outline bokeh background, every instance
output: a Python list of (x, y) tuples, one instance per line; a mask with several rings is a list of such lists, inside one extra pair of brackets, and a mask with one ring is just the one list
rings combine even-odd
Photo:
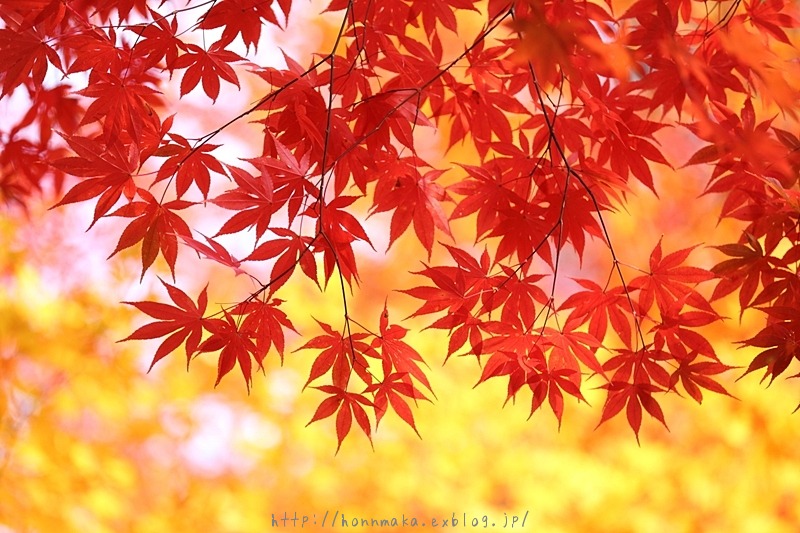
[[(10, 209), (0, 217), (0, 532), (255, 532), (300, 530), (301, 521), (274, 524), (273, 518), (309, 517), (302, 531), (344, 530), (340, 520), (416, 517), (420, 524), (456, 516), (459, 530), (504, 531), (505, 518), (526, 516), (525, 531), (548, 532), (795, 532), (800, 520), (800, 414), (791, 414), (800, 399), (798, 381), (779, 379), (767, 389), (754, 374), (736, 382), (741, 370), (732, 371), (721, 381), (736, 399), (707, 393), (702, 406), (673, 394), (662, 400), (670, 431), (646, 416), (639, 444), (622, 416), (597, 428), (603, 397), (601, 391), (586, 390), (589, 406), (568, 401), (561, 429), (546, 407), (529, 418), (529, 397), (504, 407), (505, 385), (498, 379), (473, 388), (481, 372), (474, 359), (454, 358), (442, 366), (448, 340), (441, 332), (425, 331), (406, 338), (427, 360), (436, 400), (422, 403), (414, 411), (421, 439), (394, 415), (385, 417), (371, 443), (355, 429), (337, 454), (333, 419), (306, 426), (321, 399), (313, 389), (302, 390), (315, 353), (304, 351), (287, 353), (285, 364), (270, 355), (249, 396), (236, 370), (213, 389), (217, 361), (212, 355), (196, 358), (187, 374), (184, 355), (176, 352), (147, 373), (157, 343), (117, 343), (145, 320), (120, 302), (164, 298), (154, 276), (139, 283), (136, 250), (107, 262), (120, 227), (105, 221), (86, 234), (92, 211), (82, 205), (48, 212), (51, 201), (45, 198), (22, 211)], [(666, 250), (735, 241), (737, 228), (717, 223), (718, 199), (699, 196), (704, 182), (702, 171), (656, 169), (660, 200), (645, 190), (634, 190), (628, 210), (609, 218), (618, 255), (630, 265), (645, 265), (649, 252), (663, 234)], [(413, 285), (412, 271), (424, 256), (412, 240), (401, 240), (385, 257), (387, 220), (372, 216), (366, 227), (379, 252), (363, 255), (363, 286), (350, 301), (352, 316), (374, 328), (387, 296), (395, 321), (414, 312), (415, 301), (391, 289)], [(312, 316), (335, 324), (342, 320), (339, 287), (322, 294), (309, 282), (284, 286), (280, 294), (300, 334), (317, 335)], [(749, 337), (759, 316), (746, 313), (740, 322), (735, 299), (721, 302), (718, 311), (731, 318), (711, 332), (723, 363), (745, 367), (755, 354), (735, 348), (731, 342)], [(183, 255), (177, 277), (192, 297), (212, 278), (210, 302), (231, 302), (249, 287), (223, 270), (194, 264)], [(274, 43), (301, 56), (329, 42), (334, 31), (313, 3), (296, 14), (309, 31), (273, 35)], [(688, 137), (677, 134), (661, 139), (672, 160), (685, 160), (694, 150)], [(254, 98), (263, 87), (247, 86), (219, 102), (233, 111)], [(607, 254), (599, 243), (588, 249), (583, 269), (606, 268)], [(228, 149), (245, 147), (249, 126), (242, 124), (225, 134)], [(188, 112), (185, 127), (214, 128), (213, 117)], [(710, 266), (715, 257), (709, 248), (699, 248), (691, 257)], [(446, 157), (463, 161), (473, 156), (457, 146)], [(181, 104), (189, 111), (207, 104), (191, 97)], [(456, 224), (456, 234), (469, 238), (469, 220)], [(198, 228), (219, 228), (219, 220), (195, 220)], [(427, 322), (410, 320), (402, 324), (419, 331)], [(301, 346), (302, 336), (289, 338), (290, 349)], [(432, 138), (431, 146), (444, 145), (444, 134)], [(464, 515), (478, 527), (463, 527)], [(346, 530), (381, 531), (350, 525)]]

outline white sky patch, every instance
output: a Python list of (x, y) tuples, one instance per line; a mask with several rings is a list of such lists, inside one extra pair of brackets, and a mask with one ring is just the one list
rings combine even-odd
[(299, 396), (303, 383), (299, 374), (295, 371), (289, 368), (284, 367), (268, 371), (266, 377), (266, 384), (265, 386), (269, 399), (270, 408), (278, 412), (288, 414), (294, 412), (295, 408), (295, 404)]
[(275, 447), (282, 441), (283, 436), (280, 428), (260, 413), (243, 409), (241, 405), (233, 405), (208, 395), (193, 403), (191, 410), (196, 429), (181, 447), (181, 453), (191, 467), (199, 473), (211, 477), (217, 476), (232, 470), (242, 474), (256, 465), (258, 452)]

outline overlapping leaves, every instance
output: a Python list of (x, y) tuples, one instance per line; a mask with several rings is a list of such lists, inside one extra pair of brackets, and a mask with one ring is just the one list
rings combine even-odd
[[(289, 24), (292, 1), (227, 0), (192, 3), (174, 13), (159, 2), (22, 2), (3, 5), (0, 35), (0, 98), (26, 92), (36, 108), (0, 128), (0, 199), (19, 201), (68, 174), (76, 179), (57, 205), (93, 202), (93, 224), (109, 216), (127, 220), (113, 253), (139, 247), (143, 277), (160, 255), (174, 276), (181, 247), (245, 275), (258, 286), (240, 302), (208, 314), (205, 288), (195, 302), (175, 285), (163, 284), (174, 305), (142, 301), (131, 304), (154, 319), (127, 339), (161, 339), (153, 363), (183, 346), (188, 357), (218, 352), (218, 381), (238, 364), (248, 386), (270, 350), (285, 352), (284, 333), (294, 329), (276, 296), (299, 272), (321, 288), (336, 284), (345, 299), (366, 274), (360, 254), (375, 238), (365, 216), (386, 213), (389, 248), (403, 239), (415, 239), (427, 255), (417, 287), (398, 287), (421, 304), (413, 316), (432, 316), (430, 326), (450, 333), (444, 357), (468, 353), (482, 364), (479, 382), (500, 377), (508, 381), (506, 402), (529, 389), (532, 414), (547, 402), (560, 422), (571, 397), (584, 402), (582, 390), (590, 379), (607, 392), (600, 423), (622, 413), (638, 436), (644, 411), (666, 425), (658, 397), (676, 391), (701, 402), (703, 389), (727, 395), (718, 377), (730, 367), (720, 361), (705, 329), (722, 319), (710, 304), (735, 293), (742, 313), (753, 308), (764, 316), (764, 328), (742, 343), (758, 350), (745, 373), (762, 370), (773, 380), (798, 360), (800, 229), (800, 140), (797, 135), (796, 65), (785, 57), (798, 26), (796, 6), (783, 0), (737, 2), (730, 8), (715, 2), (699, 11), (692, 2), (637, 0), (620, 12), (594, 2), (539, 0), (444, 1), (331, 1), (326, 12), (342, 19), (334, 44), (305, 63), (285, 52), (269, 65), (253, 64), (266, 22), (276, 28)], [(327, 325), (303, 347), (318, 351), (308, 382), (326, 395), (311, 421), (334, 416), (339, 447), (355, 422), (368, 437), (390, 409), (416, 431), (412, 407), (430, 383), (403, 327), (389, 324), (385, 308), (376, 334), (357, 324), (346, 307), (341, 331)], [(636, 181), (656, 193), (660, 166), (709, 167), (707, 194), (721, 195), (721, 215), (743, 225), (739, 243), (713, 243), (724, 258), (711, 270), (690, 259), (693, 246), (666, 253), (659, 240), (647, 261), (620, 261), (623, 247), (608, 233), (607, 215), (632, 200)], [(186, 96), (200, 85), (214, 110), (228, 88), (244, 86), (245, 68), (255, 75), (260, 97), (214, 132), (180, 132), (173, 124), (171, 95)], [(248, 117), (260, 127), (254, 153), (236, 154), (244, 163), (226, 160), (214, 138), (231, 124)], [(565, 260), (573, 254), (580, 264), (599, 242), (609, 251), (611, 272), (583, 271), (571, 294), (560, 296)], [(683, 161), (668, 161), (658, 145), (664, 130), (677, 124), (705, 143)], [(215, 207), (225, 212), (215, 236), (195, 236), (188, 214)], [(440, 127), (454, 164), (436, 161), (422, 135)], [(224, 246), (228, 239), (251, 239), (249, 252), (233, 254)], [(485, 20), (471, 35), (459, 16), (466, 11)], [(65, 76), (57, 89), (41, 87), (49, 70)], [(480, 254), (454, 228), (466, 220)], [(194, 32), (216, 32), (216, 40), (193, 39)], [(774, 101), (782, 117), (764, 110)], [(240, 40), (247, 58), (233, 51)], [(175, 73), (176, 91), (165, 89)]]

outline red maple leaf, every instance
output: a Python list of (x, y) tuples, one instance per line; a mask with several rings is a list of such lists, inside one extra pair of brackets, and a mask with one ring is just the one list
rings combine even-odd
[(379, 180), (374, 193), (374, 204), (371, 213), (377, 213), (394, 210), (390, 226), (389, 247), (401, 236), (412, 222), (417, 237), (430, 255), (433, 246), (435, 227), (452, 237), (446, 215), (439, 204), (447, 198), (444, 189), (434, 181), (446, 171), (432, 169), (421, 175), (415, 166), (400, 164), (394, 167)]
[(752, 304), (760, 281), (765, 288), (774, 280), (776, 272), (781, 270), (786, 262), (772, 255), (773, 249), (765, 251), (754, 235), (748, 232), (743, 232), (748, 244), (729, 244), (714, 247), (732, 258), (722, 261), (714, 266), (712, 272), (721, 278), (712, 295), (712, 300), (720, 298), (739, 288), (739, 303), (742, 314)]
[(197, 352), (202, 353), (219, 351), (217, 376), (215, 386), (219, 384), (222, 378), (233, 369), (238, 362), (245, 381), (248, 393), (252, 384), (252, 359), (255, 359), (260, 369), (264, 370), (262, 364), (264, 354), (257, 348), (251, 337), (252, 332), (243, 330), (232, 314), (226, 310), (223, 310), (223, 319), (212, 318), (206, 319), (204, 326), (212, 335), (198, 346)]
[(762, 380), (771, 375), (770, 384), (779, 375), (785, 371), (794, 359), (800, 360), (800, 316), (795, 308), (785, 307), (759, 308), (769, 315), (770, 319), (767, 325), (753, 337), (741, 342), (744, 346), (751, 346), (765, 349), (756, 356), (750, 364), (743, 376), (762, 368), (767, 368)]
[(275, 292), (289, 280), (298, 264), (299, 264), (303, 273), (310, 279), (318, 284), (316, 262), (310, 250), (315, 240), (309, 237), (300, 236), (290, 230), (281, 228), (271, 228), (272, 233), (284, 238), (269, 240), (258, 245), (250, 255), (246, 257), (243, 261), (263, 261), (278, 257), (271, 271), (269, 289), (271, 294)]
[(241, 274), (247, 274), (241, 267), (241, 262), (232, 256), (221, 244), (206, 236), (203, 236), (208, 244), (204, 244), (189, 236), (178, 234), (185, 244), (204, 256), (230, 268), (235, 272), (237, 276)]
[(142, 279), (160, 252), (164, 258), (174, 276), (175, 263), (177, 258), (178, 248), (178, 236), (191, 239), (191, 231), (185, 221), (172, 211), (185, 209), (194, 203), (182, 200), (175, 200), (161, 204), (147, 191), (140, 188), (136, 192), (143, 201), (134, 201), (121, 207), (108, 216), (135, 218), (124, 230), (115, 249), (109, 257), (140, 242), (142, 243), (141, 255), (142, 259)]
[(70, 147), (77, 155), (56, 160), (52, 164), (67, 174), (83, 178), (87, 178), (74, 185), (54, 207), (88, 200), (98, 197), (91, 226), (101, 217), (106, 215), (123, 195), (130, 201), (134, 198), (137, 188), (132, 176), (139, 167), (139, 152), (134, 144), (123, 145), (118, 143), (107, 145), (98, 140), (77, 136), (66, 136), (65, 139)]
[(402, 340), (405, 336), (408, 330), (398, 325), (389, 325), (389, 315), (386, 303), (380, 319), (380, 335), (375, 337), (371, 344), (372, 348), (381, 350), (383, 361), (384, 375), (389, 375), (392, 368), (396, 371), (410, 376), (417, 380), (428, 389), (432, 391), (431, 386), (424, 372), (420, 367), (419, 363), (425, 364), (423, 359), (418, 352)]
[(207, 320), (204, 316), (207, 305), (207, 286), (203, 289), (198, 297), (197, 304), (180, 289), (161, 280), (162, 284), (167, 290), (170, 297), (176, 306), (151, 301), (133, 302), (123, 302), (135, 307), (142, 312), (159, 320), (145, 325), (139, 328), (133, 333), (121, 341), (153, 339), (169, 335), (160, 345), (154, 356), (150, 369), (160, 360), (185, 343), (187, 359), (187, 370), (193, 354), (198, 350)]
[(661, 322), (655, 325), (652, 329), (654, 333), (654, 346), (656, 350), (660, 350), (667, 346), (672, 356), (681, 361), (686, 360), (690, 353), (699, 353), (716, 361), (717, 357), (712, 345), (705, 337), (693, 329), (721, 320), (720, 316), (714, 312), (702, 310), (684, 310), (685, 297), (672, 303), (669, 308), (661, 311)]
[(194, 44), (186, 44), (186, 53), (178, 57), (172, 64), (173, 69), (187, 69), (181, 82), (181, 96), (191, 92), (202, 80), (202, 86), (206, 95), (214, 101), (218, 98), (220, 89), (220, 78), (240, 88), (238, 77), (229, 63), (243, 61), (242, 57), (228, 50), (224, 49), (225, 43), (219, 40), (206, 50)]
[[(222, 0), (213, 6), (202, 18), (199, 28), (208, 29), (223, 28), (223, 33), (220, 42), (224, 45), (231, 43), (237, 36), (241, 36), (244, 43), (248, 48), (252, 45), (257, 49), (263, 23), (267, 22), (281, 27), (273, 11), (272, 0)], [(279, 0), (279, 4), (284, 14), (288, 19), (289, 13), (290, 0)]]
[(408, 404), (408, 400), (428, 400), (425, 396), (415, 387), (408, 374), (403, 372), (395, 372), (385, 377), (383, 381), (374, 383), (368, 386), (364, 392), (375, 394), (374, 404), (376, 416), (376, 428), (388, 410), (390, 405), (400, 418), (414, 430), (416, 434), (420, 436), (415, 424), (413, 413)]
[(629, 315), (631, 311), (629, 302), (625, 296), (623, 288), (619, 286), (608, 289), (604, 289), (599, 285), (591, 280), (577, 278), (576, 282), (586, 290), (576, 292), (569, 296), (561, 305), (559, 309), (572, 309), (567, 322), (575, 321), (579, 324), (589, 322), (588, 332), (596, 339), (602, 342), (605, 338), (608, 324), (612, 324), (612, 329), (628, 347), (632, 348), (632, 330)]
[(626, 406), (626, 418), (635, 435), (638, 443), (642, 419), (642, 406), (654, 418), (667, 427), (663, 412), (653, 394), (662, 390), (658, 387), (647, 383), (632, 384), (621, 382), (612, 382), (603, 386), (609, 391), (598, 426), (615, 416)]
[(658, 304), (658, 308), (663, 312), (668, 311), (675, 300), (682, 299), (687, 303), (698, 309), (713, 312), (709, 302), (694, 289), (695, 284), (715, 278), (712, 272), (696, 267), (690, 266), (680, 266), (697, 246), (682, 249), (663, 256), (660, 239), (650, 256), (650, 273), (634, 278), (628, 285), (629, 290), (641, 290), (638, 300), (640, 312), (644, 314), (648, 313), (654, 301)]
[(336, 419), (337, 444), (337, 454), (343, 442), (349, 431), (354, 417), (366, 436), (371, 440), (371, 424), (363, 406), (373, 406), (368, 399), (361, 395), (349, 392), (336, 386), (325, 385), (314, 388), (331, 395), (320, 404), (312, 418), (307, 425), (326, 418), (338, 412)]
[(353, 249), (353, 244), (357, 241), (362, 241), (373, 246), (361, 223), (349, 212), (345, 208), (353, 204), (358, 198), (354, 196), (340, 196), (329, 202), (323, 203), (318, 201), (311, 204), (304, 214), (320, 220), (320, 235), (315, 242), (315, 251), (323, 254), (324, 274), (326, 281), (330, 280), (335, 267), (347, 283), (352, 285), (353, 281), (359, 282), (357, 263)]
[(319, 197), (319, 189), (307, 178), (311, 167), (310, 157), (306, 154), (299, 157), (282, 142), (278, 138), (268, 137), (270, 144), (274, 147), (275, 155), (266, 155), (246, 160), (261, 171), (261, 179), (263, 183), (260, 187), (266, 198), (274, 202), (273, 210), (277, 210), (280, 206), (287, 205), (290, 223), (296, 218), (302, 206), (306, 204), (306, 197)]
[(322, 351), (315, 360), (305, 386), (332, 370), (331, 378), (334, 386), (345, 389), (349, 382), (352, 370), (367, 384), (372, 383), (372, 376), (369, 371), (369, 365), (364, 356), (379, 357), (375, 351), (364, 340), (369, 336), (364, 333), (355, 333), (345, 336), (335, 331), (327, 324), (317, 321), (325, 333), (310, 340), (296, 351), (307, 349), (321, 349)]
[(185, 46), (178, 36), (178, 30), (177, 17), (173, 17), (170, 23), (167, 17), (163, 17), (149, 7), (148, 11), (154, 23), (140, 26), (132, 26), (127, 28), (141, 37), (133, 47), (137, 52), (146, 58), (151, 64), (156, 65), (164, 60), (171, 74), (180, 51), (185, 50)]
[(254, 339), (257, 347), (256, 358), (260, 363), (271, 347), (275, 348), (283, 362), (285, 346), (285, 331), (297, 331), (287, 316), (279, 307), (284, 301), (276, 298), (268, 302), (264, 302), (260, 300), (252, 300), (242, 303), (235, 307), (234, 313), (245, 317), (240, 329), (249, 333)]
[(268, 174), (264, 174), (259, 178), (253, 176), (243, 169), (229, 165), (226, 166), (237, 187), (227, 191), (208, 201), (218, 206), (236, 212), (223, 225), (217, 233), (216, 236), (240, 232), (255, 226), (256, 238), (260, 240), (268, 227), (272, 216), (277, 206), (273, 205), (273, 186)]
[(8, 27), (0, 28), (0, 71), (3, 83), (0, 98), (12, 93), (16, 87), (30, 80), (35, 86), (41, 86), (50, 63), (63, 72), (61, 60), (57, 52), (47, 44), (46, 40), (33, 29), (27, 28), (17, 31)]
[(162, 145), (157, 151), (155, 155), (168, 158), (161, 166), (153, 183), (157, 183), (175, 175), (177, 197), (181, 199), (192, 183), (196, 184), (206, 200), (210, 185), (210, 170), (220, 175), (226, 175), (223, 166), (216, 158), (208, 153), (216, 149), (220, 145), (208, 144), (203, 144), (192, 146), (187, 139), (177, 134), (170, 133), (169, 137), (174, 143)]
[(96, 99), (87, 109), (80, 125), (87, 124), (97, 121), (102, 121), (105, 141), (111, 141), (123, 131), (134, 138), (141, 137), (146, 129), (157, 130), (156, 125), (157, 116), (153, 108), (161, 103), (158, 91), (146, 85), (111, 74), (104, 74), (93, 71), (94, 80), (84, 89), (76, 92), (76, 94)]
[(705, 361), (695, 362), (695, 354), (694, 354), (681, 362), (680, 366), (674, 371), (670, 379), (669, 388), (674, 389), (679, 380), (687, 393), (698, 403), (702, 403), (703, 396), (700, 387), (724, 395), (731, 396), (723, 386), (710, 377), (734, 368), (715, 361)]

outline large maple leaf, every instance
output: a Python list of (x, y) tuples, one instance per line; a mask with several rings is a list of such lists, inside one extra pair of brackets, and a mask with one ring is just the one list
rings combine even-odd
[(167, 336), (156, 351), (150, 366), (150, 370), (160, 360), (184, 344), (187, 357), (187, 369), (193, 355), (197, 352), (207, 321), (204, 317), (208, 301), (207, 294), (207, 285), (201, 292), (197, 300), (197, 304), (182, 290), (161, 280), (175, 306), (151, 301), (133, 302), (124, 302), (135, 307), (144, 313), (158, 320), (145, 325), (139, 328), (122, 341), (152, 339)]
[(187, 69), (183, 76), (181, 83), (181, 96), (189, 93), (201, 82), (204, 93), (214, 102), (218, 98), (220, 89), (220, 78), (236, 87), (240, 87), (237, 74), (229, 64), (244, 60), (239, 55), (224, 48), (225, 42), (216, 42), (206, 50), (194, 44), (186, 44), (186, 52), (177, 58), (171, 66), (175, 69)]
[(259, 368), (263, 369), (262, 363), (263, 355), (253, 341), (250, 331), (240, 330), (240, 325), (231, 313), (223, 309), (223, 319), (208, 318), (204, 326), (212, 335), (201, 343), (197, 349), (199, 353), (219, 351), (217, 376), (215, 386), (219, 384), (224, 376), (230, 372), (238, 362), (249, 393), (252, 382), (252, 359), (256, 360)]
[(191, 231), (185, 221), (174, 212), (189, 207), (193, 203), (182, 200), (175, 200), (161, 204), (154, 196), (144, 189), (137, 189), (137, 194), (143, 201), (134, 201), (121, 207), (108, 215), (131, 218), (135, 219), (123, 231), (116, 247), (111, 256), (115, 255), (119, 252), (141, 242), (142, 278), (153, 263), (160, 252), (174, 276), (174, 272), (178, 251), (178, 236), (191, 238)]
[(436, 227), (452, 238), (446, 214), (440, 204), (448, 198), (444, 190), (435, 180), (445, 171), (432, 169), (422, 175), (410, 161), (406, 165), (399, 161), (397, 165), (393, 165), (387, 173), (379, 179), (374, 195), (374, 204), (371, 213), (377, 213), (394, 210), (390, 226), (389, 247), (403, 234), (412, 222), (416, 236), (430, 255), (433, 245)]
[(133, 176), (139, 165), (139, 151), (135, 144), (124, 145), (119, 143), (108, 145), (96, 139), (91, 139), (78, 136), (67, 136), (66, 141), (76, 155), (56, 160), (52, 164), (67, 174), (85, 179), (75, 184), (54, 207), (88, 200), (99, 197), (95, 207), (92, 225), (108, 213), (123, 195), (128, 200), (132, 200), (137, 189)]
[(2, 80), (2, 90), (0, 94), (0, 98), (12, 93), (14, 89), (29, 80), (35, 85), (41, 85), (47, 72), (49, 63), (63, 72), (61, 60), (58, 54), (46, 41), (41, 35), (31, 29), (25, 29), (19, 31), (6, 27), (0, 29), (0, 80)]
[(177, 196), (180, 199), (187, 191), (192, 183), (196, 185), (206, 199), (208, 195), (211, 180), (210, 171), (219, 174), (225, 175), (225, 171), (222, 165), (214, 156), (209, 153), (220, 146), (212, 144), (199, 144), (194, 146), (185, 138), (177, 134), (170, 133), (169, 137), (173, 142), (160, 146), (155, 155), (168, 158), (161, 166), (156, 176), (154, 184), (174, 176)]
[(699, 283), (713, 279), (715, 275), (711, 272), (694, 266), (681, 266), (696, 246), (682, 249), (664, 256), (661, 245), (661, 239), (651, 253), (649, 264), (651, 270), (645, 275), (639, 276), (630, 281), (628, 285), (629, 290), (640, 290), (638, 302), (641, 314), (647, 314), (655, 301), (662, 312), (668, 311), (675, 300), (683, 299), (687, 303), (698, 309), (713, 312), (708, 301), (695, 290), (694, 286)]
[[(232, 42), (239, 35), (247, 47), (253, 46), (257, 49), (264, 21), (280, 26), (273, 10), (272, 0), (222, 0), (213, 5), (203, 17), (199, 27), (205, 29), (223, 28), (221, 43), (226, 45)], [(279, 4), (284, 14), (288, 18), (291, 0), (279, 0)]]

